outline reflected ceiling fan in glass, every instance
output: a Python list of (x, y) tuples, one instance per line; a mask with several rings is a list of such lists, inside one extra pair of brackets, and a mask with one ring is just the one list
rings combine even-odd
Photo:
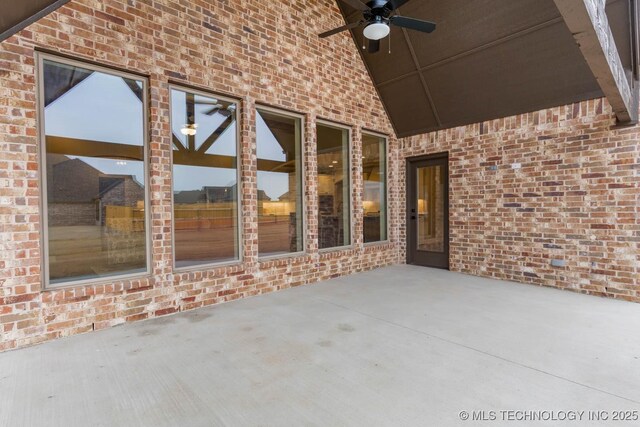
[(172, 88), (172, 117), (175, 123), (181, 117), (182, 125), (173, 129), (173, 140), (174, 150), (185, 152), (198, 153), (207, 151), (228, 129), (232, 128), (236, 118), (237, 105), (231, 102), (193, 93), (185, 93)]
[(182, 135), (189, 136), (195, 136), (197, 133), (197, 129), (198, 125), (194, 123), (192, 124), (185, 124), (181, 129), (181, 131)]
[(231, 117), (236, 108), (234, 104), (231, 104), (226, 107), (222, 104), (221, 104), (216, 100), (212, 100), (210, 101), (196, 101), (195, 104), (200, 105), (211, 105), (212, 107), (211, 109), (203, 113), (206, 115), (211, 116), (217, 113), (221, 114), (225, 117)]

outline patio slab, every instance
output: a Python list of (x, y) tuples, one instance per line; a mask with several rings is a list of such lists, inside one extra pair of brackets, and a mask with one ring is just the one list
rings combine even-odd
[[(504, 418), (517, 413), (499, 411), (557, 411), (584, 411), (582, 420), (539, 421), (530, 425), (638, 425), (631, 421), (588, 421), (589, 411), (640, 411), (640, 305), (552, 289), (486, 279), (444, 271), (403, 265), (390, 267), (299, 288), (74, 337), (0, 354), (0, 426), (188, 426), (319, 425), (323, 426), (422, 425), (514, 425)], [(489, 418), (493, 413), (497, 419), (483, 422), (461, 420), (461, 411)]]

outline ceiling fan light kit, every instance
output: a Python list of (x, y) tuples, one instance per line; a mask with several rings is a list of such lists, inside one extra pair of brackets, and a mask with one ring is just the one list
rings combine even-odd
[(390, 32), (390, 28), (388, 24), (379, 22), (378, 23), (374, 23), (367, 25), (364, 29), (363, 33), (366, 38), (370, 40), (379, 40), (384, 38), (388, 36)]
[(342, 2), (362, 12), (362, 20), (355, 22), (349, 23), (345, 25), (323, 33), (318, 36), (324, 38), (344, 31), (353, 29), (362, 25), (365, 25), (363, 32), (364, 37), (369, 40), (369, 53), (374, 53), (379, 51), (380, 43), (378, 41), (390, 35), (391, 25), (412, 30), (428, 33), (433, 32), (436, 28), (436, 23), (405, 17), (399, 15), (397, 9), (410, 0), (372, 0), (365, 4), (358, 0), (339, 0)]

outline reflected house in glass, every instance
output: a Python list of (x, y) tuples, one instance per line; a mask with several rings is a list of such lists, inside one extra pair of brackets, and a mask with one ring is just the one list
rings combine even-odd
[[(235, 199), (235, 194), (237, 190), (237, 185), (231, 185), (233, 186), (217, 187), (204, 187), (200, 190), (191, 190), (179, 191), (174, 194), (174, 202), (179, 204), (200, 203), (212, 203), (233, 202)], [(260, 190), (258, 193), (258, 201), (271, 201), (264, 191)]]
[[(144, 248), (144, 207), (143, 203), (145, 195), (144, 184), (137, 181), (134, 175), (120, 175), (104, 173), (78, 158), (71, 158), (61, 155), (49, 154), (49, 178), (48, 194), (49, 224), (54, 235), (58, 227), (75, 227), (75, 231), (80, 231), (78, 227), (85, 227), (84, 232), (90, 232), (91, 227), (99, 226), (102, 230), (102, 238), (111, 249), (119, 246), (119, 250), (109, 250), (107, 259), (107, 263), (144, 263), (144, 251), (139, 249)], [(51, 267), (51, 278), (88, 274), (86, 265), (79, 263), (75, 256), (69, 258), (66, 262), (61, 260), (62, 256), (57, 256), (58, 262)], [(116, 242), (123, 237), (123, 231), (129, 231), (125, 246)], [(132, 219), (118, 213), (123, 209), (131, 212)], [(65, 245), (69, 256), (70, 245)], [(61, 244), (54, 247), (62, 249)], [(74, 183), (73, 187), (67, 184)]]
[[(106, 210), (110, 206), (127, 206), (137, 208), (140, 200), (144, 200), (144, 185), (136, 180), (135, 175), (117, 175), (104, 173), (78, 158), (71, 158), (63, 155), (49, 154), (50, 176), (48, 191), (49, 209), (49, 226), (64, 225), (71, 219), (77, 224), (96, 225), (106, 225), (108, 217)], [(71, 187), (64, 184), (74, 182), (75, 186)]]
[(271, 256), (284, 255), (303, 251), (302, 148), (302, 137), (303, 117), (297, 114), (261, 107), (256, 109), (256, 140), (258, 200), (258, 239), (260, 256)]
[(171, 119), (173, 150), (173, 181), (174, 249), (175, 265), (179, 268), (239, 260), (238, 194), (237, 127), (237, 102), (177, 87), (172, 87), (171, 92)]
[(145, 80), (117, 73), (81, 67), (73, 63), (42, 60), (42, 83), (44, 106), (45, 155), (44, 180), (46, 184), (46, 247), (48, 282), (53, 283), (76, 281), (143, 272), (147, 269), (145, 163), (144, 90)]

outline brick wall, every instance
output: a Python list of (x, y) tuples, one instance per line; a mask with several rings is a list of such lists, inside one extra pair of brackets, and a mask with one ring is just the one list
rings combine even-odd
[(95, 203), (49, 203), (48, 215), (49, 217), (48, 221), (50, 226), (66, 226), (82, 224), (83, 225), (95, 225), (97, 221), (96, 207)]
[[(640, 302), (640, 127), (614, 129), (615, 119), (605, 99), (585, 102), (408, 138), (401, 140), (400, 156), (405, 157), (444, 152), (449, 152), (450, 184), (450, 270), (482, 276), (555, 287), (591, 294)], [(558, 268), (550, 265), (552, 259), (564, 260), (567, 266)], [(521, 169), (512, 169), (514, 163), (521, 163)], [(399, 186), (404, 186), (404, 178), (400, 177)]]
[[(604, 101), (596, 100), (404, 139), (390, 138), (389, 195), (390, 243), (363, 246), (361, 138), (363, 128), (392, 135), (392, 129), (352, 41), (345, 35), (319, 41), (317, 33), (343, 23), (334, 1), (284, 0), (277, 9), (265, 10), (261, 0), (194, 1), (76, 0), (0, 44), (0, 329), (0, 350), (251, 296), (404, 261), (404, 159), (409, 156), (448, 151), (450, 156), (451, 270), (479, 275), (563, 288), (640, 302), (640, 209), (638, 128), (612, 129), (613, 115)], [(136, 279), (54, 290), (42, 289), (40, 224), (34, 57), (35, 47), (148, 75), (150, 83), (150, 145), (151, 275)], [(236, 265), (190, 272), (175, 272), (172, 266), (169, 80), (240, 98), (243, 262)], [(305, 256), (265, 261), (258, 260), (258, 215), (254, 108), (260, 103), (305, 113)], [(318, 118), (353, 125), (352, 178), (353, 182), (354, 248), (328, 253), (318, 251), (318, 206), (315, 126)], [(550, 267), (550, 259), (565, 259), (566, 268)], [(522, 169), (511, 169), (511, 163), (521, 163)]]
[[(251, 296), (399, 262), (397, 216), (390, 216), (390, 243), (365, 248), (362, 241), (361, 127), (392, 135), (392, 129), (353, 42), (346, 34), (321, 41), (316, 34), (344, 23), (334, 1), (285, 0), (268, 9), (262, 0), (229, 0), (209, 1), (75, 0), (0, 44), (0, 293), (0, 351), (73, 334)], [(150, 84), (150, 189), (152, 274), (138, 279), (52, 290), (42, 288), (36, 101), (34, 51), (38, 48), (148, 75)], [(172, 268), (169, 80), (236, 97), (241, 100), (241, 147), (243, 262), (236, 265), (179, 274)], [(258, 257), (257, 227), (258, 221), (254, 108), (257, 103), (296, 111), (306, 115), (305, 144), (306, 255), (282, 260), (260, 261)], [(315, 119), (331, 120), (353, 126), (352, 176), (354, 192), (354, 248), (330, 253), (318, 253), (315, 147)], [(399, 212), (399, 195), (392, 190), (391, 212)], [(390, 138), (391, 157), (396, 158), (397, 140)], [(397, 179), (392, 168), (391, 179)]]

